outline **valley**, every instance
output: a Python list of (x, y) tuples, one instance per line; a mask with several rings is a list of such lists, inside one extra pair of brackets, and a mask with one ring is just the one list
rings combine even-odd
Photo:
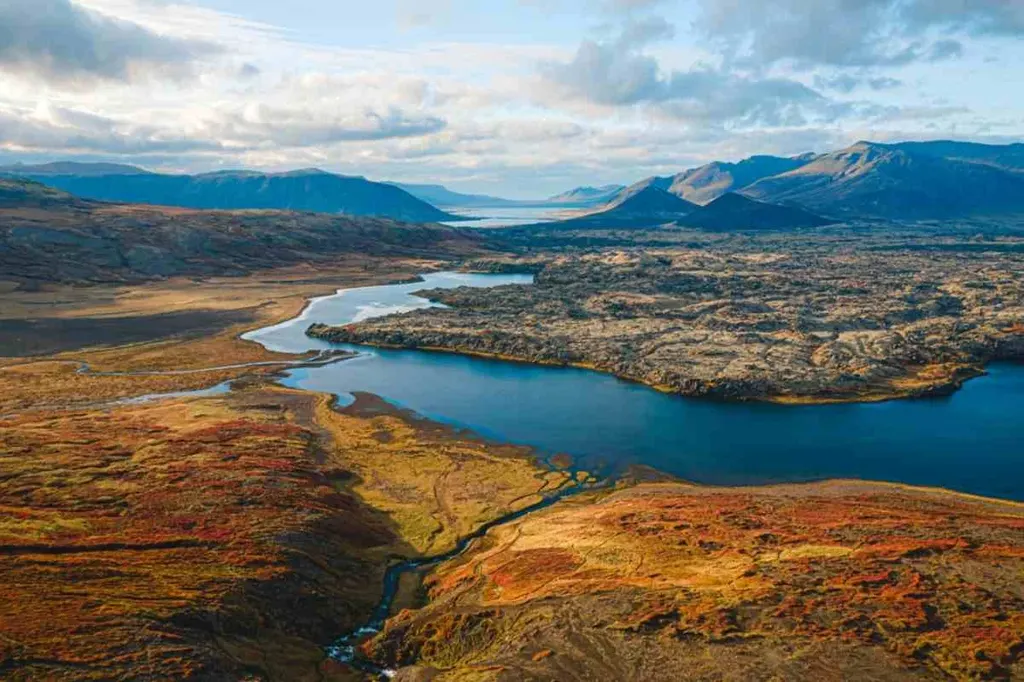
[[(655, 185), (637, 189), (604, 216), (484, 230), (330, 214), (107, 204), (24, 180), (0, 180), (0, 552), (4, 557), (0, 621), (0, 678), (13, 680), (206, 679), (354, 681), (389, 675), (400, 680), (663, 680), (667, 670), (686, 670), (693, 679), (1018, 679), (1024, 676), (1024, 610), (1018, 395), (1024, 354), (1024, 231), (1015, 215), (936, 221), (824, 218), (814, 210), (718, 191), (731, 181), (709, 171), (687, 175), (692, 202)], [(718, 169), (737, 184), (778, 163)]]

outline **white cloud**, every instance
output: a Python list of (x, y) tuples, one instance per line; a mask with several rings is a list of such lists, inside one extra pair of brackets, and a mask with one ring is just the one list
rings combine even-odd
[(187, 76), (193, 63), (218, 53), (221, 48), (210, 42), (160, 35), (140, 25), (91, 10), (67, 0), (4, 0), (0, 5), (0, 69), (63, 83), (99, 80), (129, 81), (154, 72), (167, 76)]
[[(1001, 37), (1018, 30), (1016, 6), (999, 0), (900, 0), (902, 14), (891, 13), (892, 0), (569, 0), (549, 0), (533, 10), (538, 21), (565, 22), (566, 13), (586, 7), (589, 14), (577, 16), (578, 30), (544, 43), (509, 26), (507, 40), (449, 41), (444, 27), (460, 20), (459, 4), (445, 0), (398, 5), (430, 16), (393, 27), (397, 41), (375, 48), (372, 39), (341, 45), (303, 43), (301, 34), (202, 7), (201, 0), (21, 0), (0, 0), (0, 154), (34, 160), (72, 156), (109, 159), (184, 171), (243, 166), (280, 169), (315, 165), (343, 172), (397, 180), (455, 182), (468, 189), (517, 194), (553, 194), (569, 185), (626, 182), (651, 173), (667, 173), (718, 158), (733, 160), (755, 153), (796, 153), (841, 145), (859, 138), (955, 130), (960, 135), (1007, 134), (1020, 129), (1020, 109), (1008, 87), (987, 98), (953, 88), (942, 103), (928, 92), (953, 67), (972, 84), (971, 57), (982, 40), (999, 56), (1013, 54)], [(50, 7), (55, 25), (40, 23)], [(11, 38), (11, 26), (31, 27)], [(62, 44), (50, 36), (75, 36)], [(701, 14), (677, 13), (684, 5)]]

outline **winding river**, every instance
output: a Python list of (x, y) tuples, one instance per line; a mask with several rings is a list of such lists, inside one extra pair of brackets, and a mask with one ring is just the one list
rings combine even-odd
[(412, 294), (418, 290), (441, 287), (530, 284), (531, 276), (431, 273), (422, 282), (344, 290), (313, 300), (298, 318), (244, 335), (272, 350), (295, 353), (336, 348), (361, 351), (360, 357), (342, 362), (288, 370), (282, 382), (289, 386), (332, 393), (344, 404), (351, 401), (350, 391), (368, 391), (427, 417), (469, 429), (495, 439), (533, 446), (544, 453), (570, 453), (581, 466), (610, 473), (632, 464), (646, 465), (691, 481), (716, 485), (746, 485), (837, 478), (863, 478), (945, 488), (1024, 501), (1024, 367), (1001, 363), (951, 397), (870, 404), (798, 406), (709, 402), (670, 396), (593, 371), (544, 367), (431, 352), (382, 350), (331, 344), (304, 336), (306, 327), (315, 322), (342, 324), (434, 305)]

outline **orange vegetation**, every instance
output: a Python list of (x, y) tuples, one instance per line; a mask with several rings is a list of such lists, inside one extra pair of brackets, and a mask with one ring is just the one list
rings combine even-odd
[[(501, 664), (507, 679), (559, 674), (559, 679), (584, 679), (599, 672), (603, 657), (581, 645), (586, 641), (609, 656), (608, 666), (635, 658), (638, 652), (693, 669), (695, 677), (842, 679), (841, 666), (873, 654), (864, 675), (997, 680), (1021, 674), (1024, 651), (1024, 506), (940, 492), (866, 483), (836, 482), (762, 489), (706, 489), (678, 484), (643, 484), (608, 494), (583, 496), (496, 529), (467, 556), (438, 567), (427, 579), (430, 601), (422, 610), (402, 612), (369, 649), (389, 663), (435, 665), (451, 677), (482, 664)], [(466, 651), (451, 643), (480, 628), (478, 613), (495, 637), (481, 650)], [(656, 670), (645, 676), (637, 662), (629, 679), (661, 679)], [(761, 662), (757, 669), (738, 659), (740, 651)], [(529, 624), (546, 622), (543, 633)], [(555, 652), (537, 659), (537, 651)]]
[[(462, 440), (438, 425), (411, 419), (383, 403), (369, 401), (338, 413), (328, 408), (328, 397), (283, 389), (251, 387), (220, 398), (167, 401), (103, 411), (31, 412), (0, 421), (0, 677), (21, 680), (58, 679), (179, 679), (191, 676), (288, 680), (343, 678), (352, 672), (324, 664), (323, 646), (364, 619), (378, 598), (383, 571), (392, 557), (417, 556), (422, 549), (448, 548), (466, 528), (506, 512), (551, 483), (518, 449), (492, 449), (481, 441)], [(415, 503), (403, 499), (418, 485), (438, 492)], [(374, 470), (374, 459), (399, 467)], [(474, 488), (476, 478), (492, 481)], [(408, 474), (412, 460), (421, 468)]]

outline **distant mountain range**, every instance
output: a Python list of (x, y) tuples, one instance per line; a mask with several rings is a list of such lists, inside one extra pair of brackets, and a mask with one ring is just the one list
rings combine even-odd
[(82, 199), (34, 181), (18, 178), (0, 178), (0, 271), (6, 279), (22, 282), (60, 281), (80, 283), (140, 281), (176, 276), (235, 275), (284, 265), (336, 263), (338, 256), (367, 257), (449, 258), (480, 253), (486, 246), (483, 232), (434, 224), (418, 225), (377, 218), (285, 211), (212, 211), (110, 203)]
[(888, 143), (861, 142), (845, 149), (821, 155), (809, 154), (793, 157), (755, 156), (736, 163), (715, 162), (670, 176), (649, 177), (626, 188), (594, 214), (604, 213), (645, 188), (655, 188), (697, 204), (706, 205), (731, 192), (741, 194), (762, 203), (800, 207), (813, 214), (820, 213), (838, 218), (877, 217), (892, 219), (939, 219), (1024, 212), (1024, 144), (996, 145), (951, 141)]
[(622, 185), (613, 185), (595, 187), (587, 186), (579, 187), (563, 193), (548, 198), (545, 203), (551, 205), (562, 207), (589, 207), (603, 205), (613, 200), (626, 188)]
[(546, 230), (627, 229), (639, 229), (668, 226), (681, 226), (710, 231), (771, 230), (816, 227), (836, 222), (798, 207), (764, 203), (733, 192), (727, 193), (702, 206), (688, 201), (652, 183), (634, 187), (632, 193), (625, 194), (599, 212), (536, 226)]
[(964, 155), (970, 150), (960, 147), (947, 147), (958, 151), (956, 158), (942, 156), (945, 147), (935, 144), (887, 145), (862, 142), (845, 149), (816, 157), (807, 164), (783, 174), (761, 179), (741, 191), (748, 196), (765, 202), (797, 204), (812, 210), (843, 216), (874, 216), (899, 219), (937, 219), (1024, 212), (1024, 171), (1004, 164), (1015, 162), (1012, 154), (1001, 155), (995, 150), (982, 150), (986, 156)]
[(522, 205), (523, 202), (486, 195), (468, 194), (453, 191), (441, 185), (430, 184), (387, 183), (399, 188), (417, 198), (438, 207), (453, 208), (488, 208), (510, 207)]
[(599, 187), (584, 186), (544, 199), (514, 200), (487, 195), (467, 194), (450, 190), (442, 185), (427, 184), (390, 183), (418, 198), (439, 207), (452, 208), (586, 208), (597, 207), (610, 201), (626, 187), (619, 185), (607, 185)]
[(382, 217), (410, 222), (437, 222), (459, 219), (393, 185), (374, 182), (358, 177), (343, 176), (312, 169), (280, 173), (264, 173), (248, 171), (225, 171), (195, 175), (177, 175), (153, 173), (135, 167), (112, 164), (84, 164), (64, 162), (39, 166), (0, 166), (0, 173), (35, 180), (83, 198), (103, 201), (226, 210), (259, 209), (285, 210)]
[[(860, 217), (914, 220), (1024, 213), (1024, 144), (994, 145), (955, 141), (884, 143), (861, 142), (834, 152), (786, 157), (759, 155), (737, 162), (714, 162), (667, 176), (652, 176), (627, 187), (618, 185), (584, 186), (540, 200), (511, 200), (493, 196), (455, 192), (437, 184), (382, 183), (310, 169), (281, 173), (230, 171), (192, 175), (161, 174), (126, 165), (61, 162), (40, 165), (0, 167), (0, 174), (27, 177), (87, 199), (175, 206), (200, 209), (277, 209), (383, 217), (412, 222), (435, 222), (461, 219), (440, 207), (476, 209), (520, 207), (580, 209), (591, 212), (559, 223), (567, 226), (680, 223), (680, 218), (729, 194), (742, 195), (759, 203), (753, 207), (730, 198), (727, 212), (743, 222), (758, 218), (776, 226), (785, 216), (801, 225), (813, 224), (818, 216), (846, 220)], [(803, 210), (768, 212), (764, 204)]]
[(673, 177), (668, 191), (697, 204), (707, 204), (728, 193), (748, 186), (764, 178), (794, 170), (802, 166), (812, 159), (815, 155), (810, 154), (797, 157), (754, 156), (737, 163), (714, 162), (679, 174)]

